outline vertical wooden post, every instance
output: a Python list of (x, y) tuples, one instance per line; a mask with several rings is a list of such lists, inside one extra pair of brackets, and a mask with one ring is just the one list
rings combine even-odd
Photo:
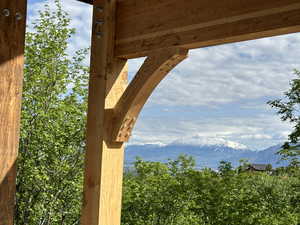
[(13, 225), (13, 219), (15, 199), (15, 192), (16, 160), (18, 151), (19, 137), (21, 96), (22, 94), (23, 69), (24, 61), (24, 45), (26, 14), (26, 10), (27, 0), (1, 0), (0, 3), (0, 225)]
[(112, 109), (126, 88), (127, 78), (127, 71), (126, 60), (116, 60), (113, 56), (114, 44), (115, 14), (116, 0), (95, 0), (94, 3), (92, 40), (91, 55), (91, 69), (89, 85), (88, 111), (87, 128), (87, 142), (85, 168), (84, 196), (81, 220), (81, 225), (120, 225), (123, 169), (124, 148), (122, 143), (116, 144), (109, 143), (110, 137), (108, 138), (110, 126), (109, 122), (112, 115)]

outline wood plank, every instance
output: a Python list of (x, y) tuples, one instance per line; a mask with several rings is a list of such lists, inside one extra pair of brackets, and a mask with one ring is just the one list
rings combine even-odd
[(133, 128), (141, 110), (148, 99), (153, 92), (156, 87), (171, 70), (182, 61), (187, 57), (188, 50), (182, 49), (167, 49), (169, 50), (160, 51), (152, 53), (145, 61), (139, 70), (134, 78), (131, 82), (118, 102), (114, 110), (114, 114), (112, 134), (113, 141), (118, 142), (125, 142), (129, 140)]
[(146, 0), (142, 1), (134, 0), (122, 0), (118, 3), (117, 16), (117, 35), (116, 56), (127, 58), (131, 58), (145, 56), (151, 51), (171, 47), (177, 47), (196, 48), (232, 42), (248, 40), (264, 37), (296, 32), (300, 31), (300, 22), (299, 18), (300, 4), (298, 0), (222, 0), (191, 0), (187, 1), (181, 0), (167, 0), (163, 1), (155, 0)]
[(16, 165), (15, 163), (7, 173), (6, 177), (3, 180), (0, 186), (0, 225), (13, 225), (14, 223), (14, 218), (15, 198), (16, 188), (15, 184), (16, 178)]
[(93, 4), (93, 0), (77, 0), (84, 3), (91, 4), (92, 5)]
[[(15, 192), (16, 160), (18, 152), (20, 121), (21, 100), (23, 75), (24, 55), (24, 45), (26, 14), (26, 0), (0, 0), (0, 75), (0, 133), (0, 225), (13, 225), (13, 220), (15, 197)], [(17, 19), (16, 14), (18, 13), (22, 16)]]
[(89, 86), (88, 112), (87, 131), (87, 141), (85, 165), (84, 199), (83, 203), (81, 221), (81, 225), (119, 225), (120, 223), (122, 191), (123, 166), (124, 156), (124, 147), (122, 143), (112, 144), (107, 140), (110, 139), (107, 129), (109, 129), (112, 109), (123, 92), (126, 87), (127, 81), (127, 71), (126, 60), (113, 59), (115, 18), (115, 12), (116, 0), (96, 0), (94, 4), (93, 26), (91, 56), (91, 70)]

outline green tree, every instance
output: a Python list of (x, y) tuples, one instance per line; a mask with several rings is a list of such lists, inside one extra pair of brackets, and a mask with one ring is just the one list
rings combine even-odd
[(270, 170), (271, 172), (273, 168), (272, 164), (267, 164), (266, 169), (266, 171), (270, 172)]
[(165, 164), (157, 162), (146, 162), (140, 159), (137, 160), (135, 164), (135, 169), (133, 172), (125, 174), (124, 179), (124, 183), (122, 217), (122, 225), (182, 225), (201, 224), (201, 218), (196, 215), (192, 210), (194, 203), (193, 199), (195, 195), (192, 188), (191, 179), (189, 179), (190, 174), (195, 173), (193, 159), (185, 156), (180, 156), (177, 160), (171, 161)]
[(280, 116), (282, 121), (290, 122), (293, 126), (293, 130), (289, 136), (289, 140), (282, 147), (279, 153), (282, 157), (282, 159), (287, 160), (291, 160), (291, 165), (298, 166), (300, 165), (299, 157), (300, 155), (300, 145), (298, 144), (300, 137), (300, 115), (299, 111), (300, 107), (300, 71), (296, 70), (294, 72), (297, 77), (290, 82), (290, 89), (284, 93), (284, 97), (282, 99), (278, 99), (267, 102), (272, 108), (276, 108), (277, 112)]
[(219, 165), (218, 169), (221, 175), (224, 176), (232, 175), (233, 171), (234, 173), (233, 168), (231, 162), (224, 161), (220, 161), (220, 165)]
[(17, 177), (16, 224), (21, 225), (28, 224), (35, 225), (78, 224), (81, 204), (83, 169), (83, 164), (86, 115), (87, 83), (88, 69), (83, 63), (88, 54), (88, 49), (79, 50), (72, 55), (67, 54), (69, 38), (75, 34), (75, 30), (69, 27), (70, 23), (69, 17), (62, 9), (59, 0), (55, 0), (55, 7), (54, 11), (46, 4), (44, 10), (39, 13), (39, 18), (33, 23), (34, 27), (33, 31), (26, 34), (24, 83), (21, 122), (21, 131)]
[(182, 224), (191, 225), (263, 225), (299, 225), (300, 221), (300, 216), (299, 212), (300, 208), (299, 188), (300, 182), (299, 177), (293, 176), (270, 175), (269, 173), (237, 173), (238, 169), (234, 170), (228, 163), (222, 162), (219, 167), (224, 173), (216, 172), (210, 169), (196, 170), (193, 166), (193, 161), (185, 156), (181, 156), (176, 160), (167, 163), (151, 162), (146, 162), (140, 159), (136, 162), (134, 171), (125, 175), (123, 202), (122, 221), (122, 225), (137, 225), (141, 224), (150, 225), (163, 225), (167, 224), (176, 225)]

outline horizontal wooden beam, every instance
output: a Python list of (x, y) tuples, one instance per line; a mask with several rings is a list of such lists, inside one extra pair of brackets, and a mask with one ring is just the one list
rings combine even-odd
[(115, 56), (123, 58), (132, 58), (146, 56), (152, 51), (172, 47), (181, 47), (189, 49), (255, 39), (265, 37), (291, 33), (300, 31), (300, 4), (299, 0), (194, 0), (142, 0), (119, 0), (117, 8), (117, 20), (116, 43)]

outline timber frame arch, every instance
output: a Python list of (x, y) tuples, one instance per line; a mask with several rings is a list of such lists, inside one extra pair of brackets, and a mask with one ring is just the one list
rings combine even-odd
[(160, 51), (154, 52), (149, 54), (139, 70), (116, 104), (113, 113), (113, 120), (111, 121), (112, 127), (111, 134), (112, 142), (126, 142), (129, 140), (133, 128), (141, 110), (151, 94), (155, 88), (171, 70), (183, 60), (187, 57), (188, 50), (175, 48), (173, 49), (168, 49), (164, 51)]
[[(168, 72), (185, 58), (189, 49), (211, 46), (291, 33), (300, 32), (300, 0), (116, 0), (78, 0), (93, 5), (93, 22), (91, 46), (91, 62), (89, 88), (85, 167), (84, 196), (82, 207), (81, 225), (120, 225), (123, 165), (124, 155), (124, 142), (128, 140), (135, 123), (136, 119), (144, 104), (157, 84), (166, 76)], [(13, 225), (15, 186), (15, 163), (17, 158), (18, 150), (20, 111), (24, 55), (24, 43), (26, 20), (26, 6), (27, 0), (0, 0), (0, 150), (0, 225)], [(148, 57), (129, 86), (127, 88), (127, 60), (144, 56)]]

